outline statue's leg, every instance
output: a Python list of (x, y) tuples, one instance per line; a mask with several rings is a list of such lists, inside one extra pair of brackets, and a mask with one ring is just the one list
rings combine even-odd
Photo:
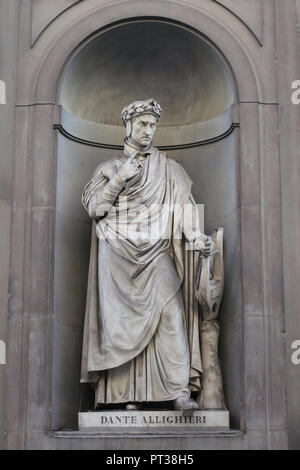
[(180, 290), (168, 303), (162, 311), (160, 321), (153, 337), (147, 346), (136, 358), (121, 366), (106, 371), (105, 377), (98, 383), (96, 391), (102, 403), (126, 403), (130, 402), (131, 408), (133, 403), (173, 401), (178, 399), (178, 409), (185, 407), (191, 407), (191, 401), (194, 408), (198, 407), (196, 403), (190, 400), (190, 391), (188, 387), (189, 379), (190, 360), (187, 336), (183, 318), (183, 304)]
[(156, 348), (156, 355), (157, 359), (161, 364), (161, 369), (165, 375), (164, 380), (164, 385), (174, 401), (174, 408), (180, 410), (190, 410), (197, 409), (198, 405), (194, 400), (190, 398), (189, 382), (190, 362), (190, 358), (187, 334), (183, 317), (184, 313), (181, 292), (178, 292), (176, 296), (169, 302), (162, 313), (160, 322), (154, 338), (154, 344)]
[(132, 360), (118, 367), (104, 371), (101, 374), (95, 390), (95, 406), (99, 405), (132, 402), (135, 400), (135, 391), (134, 386), (135, 382), (134, 371), (135, 373), (134, 360)]
[[(160, 375), (162, 380), (158, 387), (163, 387), (167, 396), (171, 399), (175, 399), (180, 396), (190, 394), (188, 386), (189, 378), (189, 365), (190, 361), (189, 352), (188, 341), (183, 319), (183, 307), (180, 291), (168, 302), (163, 311), (154, 337), (153, 348), (155, 353), (151, 356), (152, 364), (151, 369), (155, 370), (159, 368)], [(153, 392), (157, 387), (157, 373), (153, 377), (149, 376)]]

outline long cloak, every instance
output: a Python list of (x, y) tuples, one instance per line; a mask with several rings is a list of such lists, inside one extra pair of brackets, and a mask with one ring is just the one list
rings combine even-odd
[[(147, 159), (142, 176), (136, 183), (122, 191), (114, 205), (114, 210), (109, 212), (105, 217), (93, 221), (92, 236), (82, 356), (81, 382), (97, 382), (102, 371), (117, 367), (130, 361), (141, 353), (149, 343), (155, 332), (162, 312), (167, 304), (182, 288), (187, 332), (190, 354), (190, 390), (199, 390), (202, 369), (199, 338), (199, 314), (194, 292), (195, 278), (198, 262), (197, 255), (185, 249), (185, 243), (182, 239), (183, 222), (183, 208), (191, 196), (191, 180), (180, 165), (155, 149), (154, 153)], [(119, 157), (99, 166), (93, 179), (86, 185), (83, 195), (83, 202), (87, 210), (90, 199), (98, 192), (102, 190), (117, 171), (121, 162)], [(151, 212), (150, 234), (148, 221)]]

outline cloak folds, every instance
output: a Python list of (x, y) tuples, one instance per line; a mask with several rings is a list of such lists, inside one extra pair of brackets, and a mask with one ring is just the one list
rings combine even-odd
[[(116, 368), (131, 361), (142, 353), (151, 341), (159, 323), (162, 311), (181, 289), (184, 306), (185, 322), (189, 346), (190, 358), (189, 388), (193, 391), (199, 391), (202, 369), (199, 336), (199, 316), (198, 305), (195, 295), (195, 281), (199, 260), (199, 254), (186, 250), (186, 243), (182, 238), (182, 234), (185, 230), (184, 206), (191, 204), (191, 180), (180, 165), (155, 149), (146, 160), (140, 179), (120, 192), (114, 204), (114, 211), (108, 211), (106, 216), (93, 221), (82, 356), (81, 382), (97, 382), (105, 370)], [(123, 158), (118, 157), (97, 167), (94, 178), (85, 186), (82, 199), (85, 207), (89, 211), (89, 205), (97, 193), (101, 192), (117, 172)], [(151, 211), (151, 224), (149, 233), (149, 215)]]

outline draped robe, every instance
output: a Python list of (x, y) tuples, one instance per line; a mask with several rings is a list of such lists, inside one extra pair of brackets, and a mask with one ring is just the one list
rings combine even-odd
[[(161, 401), (175, 398), (181, 394), (179, 390), (167, 390), (168, 375), (164, 369), (168, 366), (168, 345), (176, 363), (176, 338), (167, 337), (167, 329), (164, 337), (161, 314), (170, 306), (170, 321), (180, 321), (180, 314), (184, 322), (179, 325), (183, 332), (178, 333), (178, 346), (184, 348), (185, 337), (187, 342), (187, 381), (182, 386), (182, 392), (200, 390), (200, 377), (202, 370), (199, 338), (198, 311), (193, 292), (195, 271), (193, 266), (194, 256), (192, 252), (185, 252), (182, 234), (189, 240), (199, 233), (194, 227), (196, 221), (191, 221), (191, 214), (195, 215), (196, 206), (191, 193), (191, 180), (181, 166), (153, 147), (150, 155), (145, 161), (141, 175), (134, 183), (121, 189), (114, 202), (101, 217), (91, 213), (91, 205), (114, 178), (126, 156), (122, 155), (100, 165), (91, 181), (85, 186), (82, 201), (86, 209), (94, 219), (93, 226), (82, 356), (81, 382), (97, 382), (96, 404), (127, 401)], [(149, 367), (155, 363), (152, 373), (154, 386), (149, 390), (150, 382), (143, 375), (149, 374)], [(187, 219), (185, 216), (185, 206), (194, 208)], [(160, 352), (157, 341), (158, 336), (164, 348)], [(172, 320), (172, 307), (177, 312)], [(125, 386), (126, 392), (116, 390)]]

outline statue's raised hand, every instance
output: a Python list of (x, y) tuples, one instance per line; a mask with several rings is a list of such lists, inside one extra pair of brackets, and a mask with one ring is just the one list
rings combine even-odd
[(128, 181), (135, 177), (139, 176), (141, 172), (141, 168), (134, 158), (134, 156), (128, 158), (126, 162), (121, 166), (118, 172), (118, 174), (123, 180)]

